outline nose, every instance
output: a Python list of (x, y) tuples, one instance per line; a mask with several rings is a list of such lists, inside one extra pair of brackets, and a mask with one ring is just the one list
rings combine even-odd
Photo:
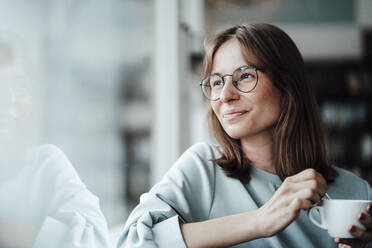
[(233, 84), (232, 77), (230, 76), (224, 78), (225, 84), (223, 88), (222, 89), (220, 96), (220, 100), (223, 102), (228, 102), (230, 101), (239, 99), (239, 93), (238, 91)]

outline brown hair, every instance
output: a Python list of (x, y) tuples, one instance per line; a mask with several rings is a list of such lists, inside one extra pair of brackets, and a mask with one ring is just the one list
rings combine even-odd
[[(282, 180), (307, 168), (313, 168), (324, 176), (329, 183), (339, 174), (330, 164), (328, 157), (326, 137), (312, 85), (306, 75), (304, 63), (301, 54), (292, 39), (283, 31), (277, 27), (269, 24), (250, 24), (234, 26), (218, 34), (209, 45), (205, 42), (204, 76), (210, 75), (215, 54), (222, 44), (231, 39), (237, 39), (241, 45), (243, 57), (247, 57), (247, 51), (252, 52), (259, 62), (259, 66), (264, 68), (264, 72), (281, 94), (280, 116), (273, 130), (273, 156), (276, 173)], [(209, 103), (209, 108), (207, 116), (210, 131), (223, 150), (223, 156), (214, 160), (224, 171), (227, 176), (246, 181), (250, 179), (250, 160), (244, 156), (239, 140), (231, 138), (224, 130)]]

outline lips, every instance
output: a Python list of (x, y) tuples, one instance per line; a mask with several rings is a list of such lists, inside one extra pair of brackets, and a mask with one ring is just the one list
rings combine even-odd
[(240, 110), (238, 111), (228, 111), (227, 113), (223, 114), (223, 118), (228, 119), (234, 119), (239, 117), (249, 112), (245, 110)]

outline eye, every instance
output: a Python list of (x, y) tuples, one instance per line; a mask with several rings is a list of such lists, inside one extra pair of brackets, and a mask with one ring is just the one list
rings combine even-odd
[(220, 80), (215, 80), (217, 81), (213, 81), (211, 84), (212, 87), (218, 87), (223, 85), (222, 81)]
[(255, 77), (251, 74), (249, 73), (245, 73), (241, 75), (240, 80), (249, 79)]

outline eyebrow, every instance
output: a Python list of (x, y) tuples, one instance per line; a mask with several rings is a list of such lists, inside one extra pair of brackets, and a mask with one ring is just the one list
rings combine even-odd
[[(217, 71), (215, 72), (211, 72), (210, 76), (211, 75), (216, 75), (214, 74), (221, 75), (223, 74)], [(235, 71), (237, 69), (243, 67), (241, 66), (245, 66), (246, 65), (241, 65), (237, 67), (233, 70)]]
[[(233, 73), (235, 70), (244, 66), (251, 66), (257, 68), (262, 68), (254, 63), (245, 63), (247, 64), (243, 64), (234, 69), (234, 71), (230, 73)], [(210, 76), (211, 75), (217, 75), (221, 76), (222, 75), (221, 73), (217, 71), (218, 72), (211, 72)], [(230, 75), (232, 74), (227, 74)], [(225, 75), (227, 75), (226, 73)]]

